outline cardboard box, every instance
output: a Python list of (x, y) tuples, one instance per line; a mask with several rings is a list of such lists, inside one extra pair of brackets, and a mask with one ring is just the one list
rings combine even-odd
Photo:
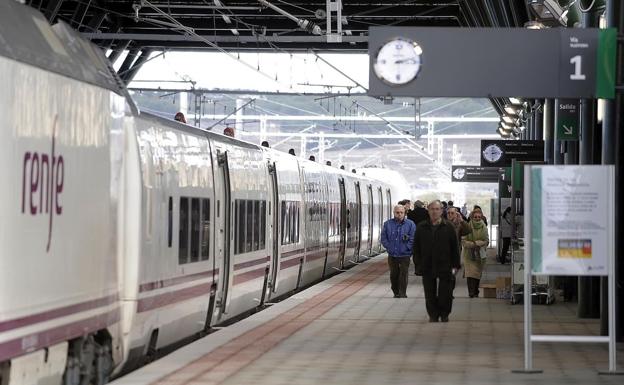
[(502, 289), (511, 288), (511, 277), (503, 276), (496, 278), (496, 289)]
[(481, 284), (480, 287), (484, 298), (496, 298), (496, 284)]

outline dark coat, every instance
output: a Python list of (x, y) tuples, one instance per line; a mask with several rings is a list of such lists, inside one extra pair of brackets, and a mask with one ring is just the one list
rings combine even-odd
[(413, 210), (410, 210), (407, 214), (408, 219), (412, 220), (417, 226), (420, 222), (427, 220), (429, 218), (428, 211), (428, 210), (422, 207), (417, 207)]
[(448, 221), (443, 219), (435, 231), (430, 221), (421, 222), (417, 228), (414, 241), (413, 252), (413, 259), (417, 275), (422, 275), (434, 277), (438, 277), (444, 274), (450, 274), (452, 268), (460, 269), (460, 253), (458, 240), (454, 226)]

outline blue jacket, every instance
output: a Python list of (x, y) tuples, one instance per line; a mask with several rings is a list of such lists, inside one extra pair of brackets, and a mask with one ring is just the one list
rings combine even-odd
[(382, 244), (390, 256), (397, 257), (411, 256), (413, 251), (413, 244), (416, 226), (412, 220), (405, 218), (401, 224), (394, 218), (384, 222), (381, 239)]

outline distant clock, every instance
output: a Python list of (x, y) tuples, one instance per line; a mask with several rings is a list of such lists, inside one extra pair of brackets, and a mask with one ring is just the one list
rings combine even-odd
[(488, 144), (490, 145), (486, 146), (482, 153), (485, 160), (491, 163), (495, 163), (499, 161), (502, 157), (503, 153), (502, 149), (496, 144)]
[(415, 42), (409, 39), (403, 38), (394, 38), (383, 45), (376, 55), (373, 66), (375, 75), (381, 80), (390, 85), (396, 86), (403, 85), (415, 79), (419, 72), (421, 67), (421, 62), (422, 48)]
[(466, 173), (466, 170), (463, 168), (458, 168), (453, 171), (453, 177), (458, 180), (459, 180), (463, 179)]

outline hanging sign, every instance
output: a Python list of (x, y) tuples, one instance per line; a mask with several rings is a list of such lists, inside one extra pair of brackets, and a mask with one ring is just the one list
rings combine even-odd
[(579, 141), (580, 110), (580, 104), (579, 99), (560, 99), (557, 106), (555, 119), (556, 123), (556, 139), (560, 140)]
[(499, 168), (495, 167), (465, 166), (467, 165), (453, 165), (451, 174), (452, 178), (452, 182), (464, 182), (487, 183), (498, 183), (501, 172)]
[(481, 140), (481, 167), (510, 167), (512, 163), (512, 158), (520, 162), (532, 162), (544, 160), (544, 141), (520, 140)]
[(617, 35), (617, 29), (556, 28), (537, 30), (517, 28), (385, 27), (370, 27), (369, 32), (369, 95), (379, 97), (393, 96), (420, 97), (491, 97), (562, 98), (613, 98), (615, 94), (615, 66)]

